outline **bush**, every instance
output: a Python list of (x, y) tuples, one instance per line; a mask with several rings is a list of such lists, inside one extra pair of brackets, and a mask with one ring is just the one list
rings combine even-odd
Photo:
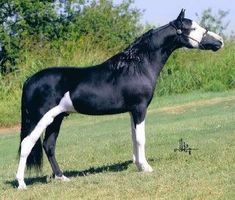
[(214, 92), (218, 92), (225, 91), (227, 88), (226, 87), (221, 81), (217, 80), (212, 80), (214, 81), (210, 81), (207, 85), (206, 83), (203, 88), (206, 92), (211, 92), (209, 91)]
[(182, 49), (175, 51), (166, 64), (159, 78), (158, 83), (157, 91), (158, 95), (162, 95), (184, 93), (194, 90), (198, 90), (201, 89), (213, 91), (213, 83), (215, 92), (217, 87), (218, 91), (224, 90), (235, 89), (235, 62), (234, 64), (235, 56), (234, 52), (235, 50), (235, 43), (232, 41), (226, 41), (225, 48), (217, 52), (194, 50)]

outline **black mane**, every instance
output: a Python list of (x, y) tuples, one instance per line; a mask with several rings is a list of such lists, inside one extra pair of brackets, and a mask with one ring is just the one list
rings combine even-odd
[(108, 60), (106, 61), (109, 65), (112, 70), (120, 70), (127, 69), (131, 67), (135, 68), (139, 66), (143, 60), (144, 57), (149, 55), (154, 49), (153, 39), (153, 35), (154, 33), (155, 37), (159, 37), (159, 31), (165, 29), (168, 25), (169, 24), (165, 25), (155, 29), (151, 29), (139, 37), (131, 44), (125, 49), (121, 52), (112, 57)]
[(128, 68), (133, 65), (138, 66), (138, 65), (146, 54), (148, 54), (150, 50), (151, 52), (152, 47), (151, 38), (152, 34), (157, 30), (151, 29), (145, 33), (138, 38), (131, 44), (125, 49), (121, 52), (112, 57), (107, 61), (110, 65), (112, 63), (111, 68), (114, 70), (118, 70), (126, 68)]

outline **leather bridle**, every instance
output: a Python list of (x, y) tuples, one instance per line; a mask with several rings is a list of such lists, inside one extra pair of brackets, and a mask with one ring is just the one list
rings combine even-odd
[[(178, 36), (183, 36), (188, 38), (198, 43), (198, 45), (204, 49), (206, 48), (197, 40), (191, 37), (190, 36), (183, 33), (182, 28), (175, 27), (177, 26), (172, 22), (168, 23), (175, 29)], [(203, 37), (201, 38), (204, 38), (208, 32), (208, 30), (207, 28), (205, 33), (203, 33)], [(191, 31), (196, 29), (194, 28), (188, 28), (187, 30)], [(181, 23), (182, 25), (182, 22)]]

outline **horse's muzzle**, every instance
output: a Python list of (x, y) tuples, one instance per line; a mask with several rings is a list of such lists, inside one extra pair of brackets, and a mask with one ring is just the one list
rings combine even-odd
[(216, 51), (222, 48), (223, 48), (224, 44), (222, 37), (216, 37), (216, 38), (209, 34), (205, 35), (202, 39), (200, 43), (200, 49), (202, 49)]

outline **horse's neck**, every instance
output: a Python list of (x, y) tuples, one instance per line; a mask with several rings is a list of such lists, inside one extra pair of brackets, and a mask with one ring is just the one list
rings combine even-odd
[(171, 27), (168, 27), (164, 29), (160, 31), (159, 30), (158, 36), (160, 37), (156, 37), (156, 43), (155, 50), (151, 52), (148, 61), (150, 63), (149, 67), (151, 68), (152, 74), (153, 72), (155, 77), (157, 80), (157, 78), (164, 66), (170, 56), (175, 49), (179, 48), (176, 43), (175, 38), (171, 36), (171, 37), (169, 36), (170, 28)]

